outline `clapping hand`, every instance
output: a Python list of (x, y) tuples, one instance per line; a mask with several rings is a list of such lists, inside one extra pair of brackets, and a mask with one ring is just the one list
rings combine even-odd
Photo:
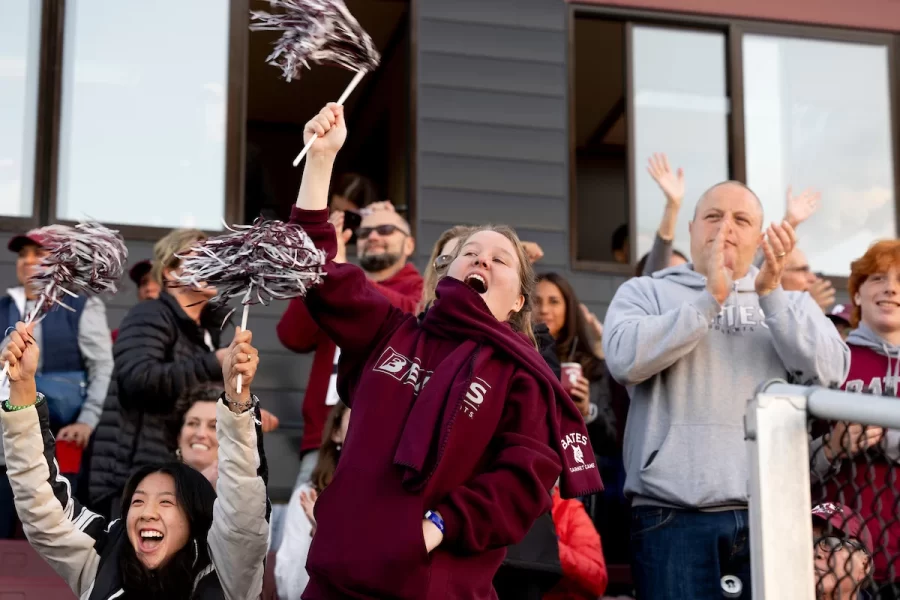
[(805, 221), (817, 211), (821, 194), (810, 188), (795, 197), (792, 193), (792, 187), (788, 186), (786, 196), (786, 210), (784, 220), (788, 222), (791, 226), (795, 228)]
[(596, 356), (600, 358), (604, 358), (603, 354), (602, 345), (603, 326), (595, 314), (592, 313), (585, 304), (581, 304), (580, 309), (586, 323), (589, 332), (592, 336), (592, 348)]
[(680, 167), (674, 174), (668, 162), (666, 154), (660, 154), (654, 153), (648, 162), (648, 172), (660, 187), (669, 203), (679, 208), (683, 199), (685, 191), (684, 173)]
[(725, 265), (725, 240), (729, 232), (730, 226), (726, 224), (721, 227), (712, 244), (707, 275), (707, 289), (720, 305), (724, 304), (733, 289), (733, 271)]
[(817, 277), (816, 281), (811, 285), (808, 291), (813, 298), (823, 311), (827, 311), (835, 304), (836, 292), (832, 283), (826, 279)]
[(544, 251), (537, 243), (533, 242), (523, 241), (522, 244), (528, 257), (530, 263), (534, 264), (540, 260), (544, 255)]
[(786, 220), (780, 224), (772, 223), (760, 243), (760, 247), (764, 253), (765, 261), (756, 278), (755, 287), (757, 293), (761, 298), (773, 291), (781, 285), (781, 281), (787, 257), (793, 250), (796, 244), (796, 235), (793, 228)]

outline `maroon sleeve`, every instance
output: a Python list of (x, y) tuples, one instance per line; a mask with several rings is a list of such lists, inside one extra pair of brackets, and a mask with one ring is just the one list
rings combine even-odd
[(537, 518), (551, 508), (551, 490), (563, 467), (556, 453), (548, 444), (549, 434), (546, 411), (546, 402), (541, 398), (538, 384), (530, 375), (519, 373), (513, 379), (498, 429), (491, 442), (491, 447), (496, 449), (493, 457), (483, 470), (463, 485), (450, 492), (435, 509), (443, 518), (445, 526), (444, 538), (441, 545), (466, 553), (475, 553), (520, 543)]
[(304, 353), (312, 351), (318, 345), (320, 329), (309, 313), (302, 298), (295, 298), (290, 301), (286, 310), (276, 327), (278, 337), (283, 346), (295, 352)]
[(422, 297), (423, 284), (418, 285), (413, 291), (412, 295), (403, 293), (376, 282), (370, 282), (374, 287), (389, 300), (391, 304), (405, 313), (416, 314)]
[(328, 221), (328, 210), (310, 211), (300, 209), (295, 206), (292, 210), (291, 221), (301, 226), (311, 238), (317, 248), (325, 251), (327, 257), (323, 282), (309, 291), (305, 299), (305, 305), (311, 316), (326, 335), (340, 348), (343, 354), (368, 354), (376, 342), (395, 328), (404, 317), (404, 313), (393, 306), (383, 293), (370, 284), (363, 271), (355, 265), (334, 263), (333, 259), (336, 253), (336, 237), (334, 227)]

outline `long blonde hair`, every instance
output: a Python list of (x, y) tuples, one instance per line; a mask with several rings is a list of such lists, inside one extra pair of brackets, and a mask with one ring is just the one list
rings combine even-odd
[(464, 245), (474, 234), (484, 231), (490, 231), (498, 233), (510, 240), (517, 254), (519, 265), (520, 292), (524, 298), (524, 302), (520, 311), (511, 315), (509, 321), (515, 331), (526, 334), (536, 349), (538, 345), (532, 327), (533, 298), (536, 285), (536, 279), (534, 270), (525, 248), (512, 227), (501, 225), (485, 225), (468, 228), (468, 232), (460, 237), (458, 245), (453, 254), (453, 261), (457, 258)]
[(435, 262), (440, 255), (442, 250), (447, 243), (458, 238), (467, 237), (474, 228), (467, 226), (459, 225), (451, 228), (443, 232), (435, 244), (424, 273), (424, 286), (423, 297), (420, 306), (420, 311), (428, 307), (435, 298), (435, 291), (438, 281), (446, 271), (446, 266), (439, 271), (435, 266)]

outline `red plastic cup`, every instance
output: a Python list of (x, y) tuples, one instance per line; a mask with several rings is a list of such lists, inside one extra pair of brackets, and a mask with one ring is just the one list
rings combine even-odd
[(581, 364), (573, 362), (561, 363), (561, 373), (560, 377), (563, 388), (566, 392), (571, 393), (572, 388), (577, 384), (578, 380), (582, 377), (583, 371)]

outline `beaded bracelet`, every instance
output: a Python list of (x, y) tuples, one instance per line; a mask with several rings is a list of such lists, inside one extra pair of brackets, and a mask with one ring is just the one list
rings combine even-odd
[(34, 403), (26, 405), (12, 405), (8, 399), (3, 401), (2, 406), (3, 410), (8, 412), (12, 412), (17, 411), (36, 406), (38, 403), (44, 399), (44, 396), (38, 392)]

